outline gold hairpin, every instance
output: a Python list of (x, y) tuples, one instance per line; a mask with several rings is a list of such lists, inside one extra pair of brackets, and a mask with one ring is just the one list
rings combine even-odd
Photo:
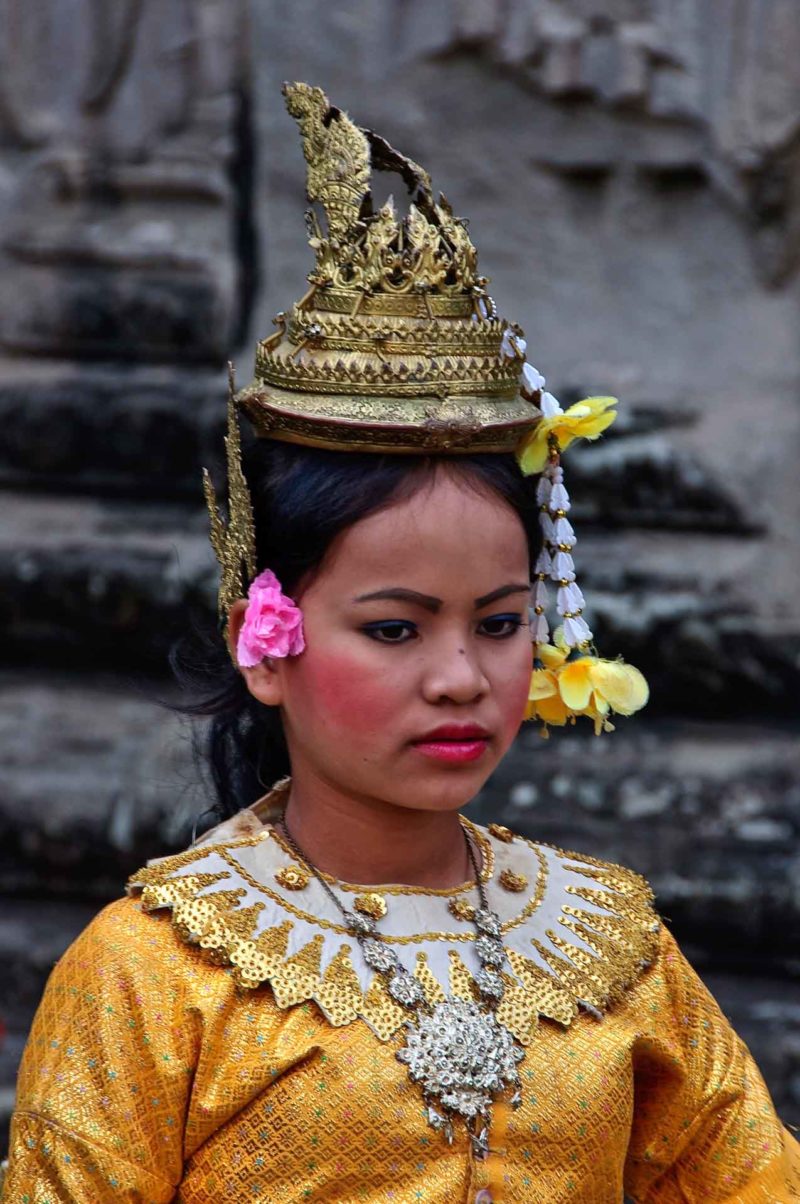
[(249, 584), (256, 576), (256, 557), (255, 526), (251, 497), (241, 463), (241, 437), (235, 395), (235, 377), (233, 365), (228, 363), (228, 420), (225, 440), (227, 464), (228, 518), (227, 524), (220, 513), (214, 486), (207, 468), (203, 468), (203, 486), (210, 519), (210, 540), (221, 568), (221, 577), (218, 598), (218, 610), (220, 618), (225, 620), (224, 633), (227, 638), (229, 612), (234, 602), (245, 595)]

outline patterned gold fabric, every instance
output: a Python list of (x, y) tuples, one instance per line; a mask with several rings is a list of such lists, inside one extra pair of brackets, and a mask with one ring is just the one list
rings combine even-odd
[[(233, 966), (214, 964), (219, 954), (182, 936), (165, 908), (146, 913), (141, 898), (127, 897), (107, 906), (72, 945), (52, 973), (23, 1058), (3, 1204), (168, 1204), (218, 1204), (222, 1201), (280, 1204), (316, 1201), (450, 1204), (475, 1200), (619, 1204), (624, 1190), (642, 1204), (697, 1204), (720, 1201), (782, 1202), (800, 1198), (800, 1149), (779, 1124), (757, 1067), (662, 925), (652, 960), (601, 1014), (581, 1007), (568, 1023), (540, 1018), (521, 1064), (524, 1101), (519, 1111), (496, 1105), (489, 1160), (475, 1162), (463, 1130), (449, 1147), (427, 1126), (420, 1094), (395, 1056), (400, 1034), (381, 1040), (360, 1017), (336, 1026), (312, 1001), (278, 1005), (271, 986), (239, 986)], [(400, 916), (417, 896), (387, 895), (388, 913)], [(508, 907), (520, 905), (520, 894), (510, 894)]]

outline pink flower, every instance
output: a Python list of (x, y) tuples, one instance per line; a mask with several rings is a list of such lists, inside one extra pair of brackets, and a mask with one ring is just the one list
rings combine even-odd
[(300, 654), (305, 648), (301, 610), (282, 591), (281, 586), (274, 573), (267, 569), (257, 576), (248, 589), (248, 604), (237, 642), (237, 660), (241, 667), (254, 667), (266, 657), (280, 658)]

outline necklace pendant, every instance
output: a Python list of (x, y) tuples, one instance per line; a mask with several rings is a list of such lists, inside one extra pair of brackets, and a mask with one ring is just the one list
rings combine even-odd
[(402, 969), (396, 969), (388, 983), (388, 990), (394, 999), (403, 1006), (410, 1008), (417, 1008), (424, 1000), (424, 993), (421, 985), (415, 977)]
[(475, 911), (474, 918), (474, 922), (479, 931), (491, 937), (498, 938), (501, 936), (501, 924), (500, 919), (497, 913), (487, 908), (480, 908)]
[(525, 1054), (508, 1029), (497, 1020), (493, 1012), (483, 1012), (476, 1003), (450, 999), (436, 1005), (431, 1014), (419, 1014), (416, 1025), (409, 1025), (405, 1045), (395, 1056), (407, 1066), (410, 1079), (420, 1084), (427, 1103), (427, 1117), (431, 1126), (452, 1140), (447, 1131), (455, 1117), (465, 1121), (476, 1156), (485, 1157), (488, 1152), (488, 1138), (493, 1098), (509, 1088), (519, 1089), (517, 1066)]
[(363, 937), (372, 936), (377, 933), (377, 927), (374, 919), (367, 915), (343, 910), (343, 915), (347, 926), (350, 932), (358, 939)]
[(398, 958), (395, 952), (381, 941), (373, 937), (362, 938), (360, 943), (364, 959), (369, 967), (379, 972), (385, 973), (396, 970), (398, 966)]
[(483, 934), (475, 941), (475, 949), (479, 959), (483, 965), (497, 969), (503, 965), (506, 959), (506, 954), (503, 944), (499, 939)]
[(489, 1131), (487, 1127), (483, 1127), (479, 1133), (470, 1132), (470, 1139), (474, 1156), (481, 1161), (487, 1158), (490, 1152), (489, 1145)]
[(475, 974), (475, 982), (482, 996), (495, 1003), (501, 999), (505, 991), (505, 984), (499, 973), (488, 964)]

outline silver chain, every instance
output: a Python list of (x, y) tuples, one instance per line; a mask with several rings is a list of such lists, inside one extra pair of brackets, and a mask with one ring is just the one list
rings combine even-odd
[[(295, 856), (317, 880), (342, 916), (348, 929), (359, 944), (368, 966), (382, 974), (388, 980), (388, 990), (394, 999), (410, 1010), (427, 1007), (427, 1001), (417, 978), (405, 969), (378, 929), (374, 919), (347, 909), (338, 898), (319, 870), (300, 847), (288, 828), (284, 813), (277, 822), (285, 840)], [(474, 847), (466, 828), (461, 828), (481, 905), (472, 917), (478, 932), (476, 948), (483, 967), (476, 976), (476, 983), (486, 1006), (493, 1010), (502, 998), (505, 989), (499, 971), (506, 959), (499, 918), (489, 907)]]
[(410, 1078), (421, 1085), (427, 1104), (428, 1122), (452, 1143), (454, 1117), (464, 1119), (474, 1152), (480, 1158), (487, 1157), (493, 1095), (508, 1088), (514, 1089), (512, 1106), (517, 1108), (522, 1101), (516, 1065), (524, 1054), (507, 1029), (496, 1020), (495, 1011), (506, 989), (500, 970), (507, 959), (501, 937), (502, 929), (498, 914), (490, 910), (473, 842), (465, 826), (462, 830), (480, 902), (472, 917), (478, 933), (474, 948), (482, 967), (474, 976), (484, 1011), (475, 1002), (453, 999), (431, 1006), (419, 979), (402, 966), (394, 950), (377, 930), (375, 919), (347, 909), (290, 833), (284, 815), (276, 822), (290, 850), (316, 879), (342, 916), (347, 928), (359, 944), (365, 963), (385, 979), (390, 997), (417, 1017), (417, 1027), (408, 1034), (405, 1045), (395, 1056), (408, 1067)]
[[(300, 847), (290, 832), (286, 822), (285, 813), (283, 813), (277, 822), (287, 843), (295, 855), (315, 877), (345, 919), (350, 919), (350, 914), (334, 893), (323, 876), (304, 851)], [(472, 869), (482, 908), (487, 910), (488, 902), (472, 841), (465, 828), (462, 827), (467, 853)]]

